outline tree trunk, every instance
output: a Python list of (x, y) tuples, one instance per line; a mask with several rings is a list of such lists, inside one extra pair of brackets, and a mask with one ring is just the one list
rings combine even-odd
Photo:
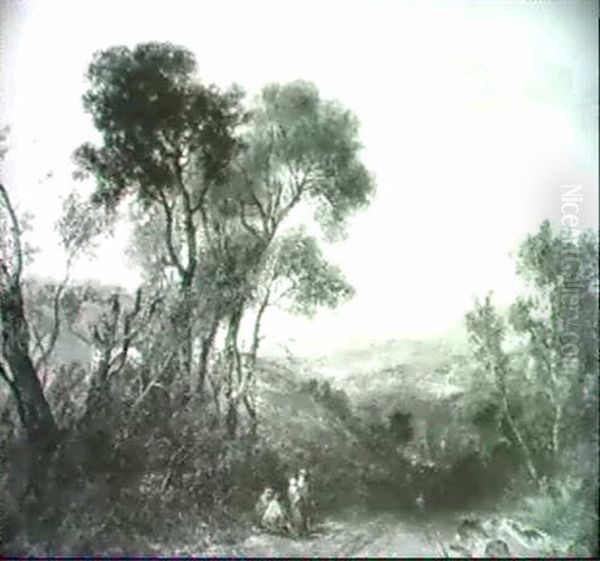
[(197, 393), (201, 399), (204, 397), (206, 382), (208, 363), (209, 358), (219, 326), (219, 320), (217, 315), (215, 315), (208, 334), (202, 338), (200, 359), (198, 373), (198, 378)]
[(86, 399), (84, 412), (79, 423), (79, 428), (89, 430), (101, 417), (105, 417), (111, 408), (110, 398), (109, 377), (110, 351), (105, 351), (104, 355), (93, 373), (89, 391)]
[(237, 409), (239, 400), (239, 391), (242, 380), (241, 359), (238, 347), (238, 337), (242, 314), (243, 310), (243, 306), (241, 306), (230, 315), (226, 343), (227, 399), (228, 401), (226, 423), (229, 437), (233, 439), (237, 435), (238, 415)]
[(10, 387), (17, 402), (20, 419), (26, 431), (29, 440), (36, 448), (54, 445), (58, 432), (57, 427), (29, 354), (29, 332), (25, 317), (21, 291), (18, 283), (11, 286), (0, 287), (0, 316), (2, 324), (2, 352), (4, 360), (1, 366), (5, 379), (9, 380)]
[(250, 355), (251, 367), (253, 368), (256, 362), (258, 350), (260, 343), (260, 331), (262, 319), (266, 309), (268, 307), (270, 294), (268, 291), (264, 299), (261, 303), (258, 310), (255, 320), (253, 335), (253, 340)]
[(250, 417), (250, 433), (252, 436), (256, 436), (257, 429), (258, 423), (258, 419), (256, 409), (253, 404), (249, 395), (243, 395), (243, 401), (247, 412)]
[(494, 369), (494, 378), (497, 386), (500, 391), (502, 398), (502, 405), (503, 413), (508, 425), (513, 433), (522, 451), (524, 458), (527, 471), (530, 477), (539, 489), (543, 490), (543, 485), (534, 463), (532, 454), (527, 444), (510, 411), (509, 407), (505, 376), (505, 372), (502, 365), (497, 365)]
[[(20, 285), (16, 283), (8, 286), (0, 286), (0, 320), (2, 331), (0, 354), (0, 375), (8, 382), (17, 404), (18, 415), (25, 430), (31, 459), (23, 474), (24, 490), (23, 499), (27, 496), (39, 497), (48, 487), (47, 483), (49, 459), (59, 441), (59, 431), (45, 396), (29, 353), (29, 332), (24, 313), (22, 297)], [(4, 280), (0, 276), (0, 283)]]
[(0, 376), (9, 384), (11, 391), (17, 402), (19, 418), (25, 430), (29, 447), (34, 457), (25, 478), (27, 485), (25, 493), (40, 494), (47, 488), (48, 462), (51, 453), (56, 448), (59, 438), (59, 431), (45, 396), (29, 353), (30, 334), (25, 314), (21, 285), (21, 276), (23, 265), (23, 254), (21, 242), (21, 233), (17, 217), (5, 187), (0, 182), (0, 197), (12, 223), (11, 231), (14, 248), (14, 262), (11, 272), (4, 261), (5, 255), (0, 256)]
[(176, 353), (173, 362), (170, 366), (169, 370), (162, 379), (163, 383), (169, 387), (174, 386), (180, 393), (189, 394), (195, 388), (194, 373), (192, 370), (192, 331), (191, 327), (192, 315), (186, 290), (182, 285), (182, 298), (171, 312), (170, 323), (174, 334)]
[(552, 430), (552, 443), (554, 459), (556, 460), (559, 458), (560, 448), (560, 428), (562, 421), (562, 407), (557, 399), (554, 404), (555, 410), (555, 415)]
[(179, 365), (182, 378), (188, 381), (189, 394), (193, 394), (197, 385), (197, 381), (192, 366), (192, 352), (193, 348), (192, 333), (192, 316), (190, 307), (186, 302), (188, 297), (186, 297), (179, 315), (181, 344)]
[(532, 454), (515, 421), (510, 412), (506, 394), (504, 392), (502, 399), (504, 416), (520, 447), (523, 453), (524, 458), (527, 471), (530, 477), (541, 491), (543, 486), (537, 470), (533, 461)]
[(238, 418), (237, 403), (230, 396), (228, 399), (226, 420), (226, 424), (227, 434), (230, 439), (235, 439), (237, 434)]

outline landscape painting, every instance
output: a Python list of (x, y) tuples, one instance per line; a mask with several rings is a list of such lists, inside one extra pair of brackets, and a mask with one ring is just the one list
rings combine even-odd
[(0, 555), (7, 557), (233, 558), (598, 558), (598, 3), (593, 0), (323, 0), (172, 0), (1, 0), (0, 22)]

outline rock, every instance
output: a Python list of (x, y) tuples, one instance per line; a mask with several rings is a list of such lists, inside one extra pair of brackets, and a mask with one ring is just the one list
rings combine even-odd
[(509, 545), (514, 555), (521, 556), (530, 557), (542, 555), (548, 550), (550, 542), (550, 538), (544, 533), (534, 528), (526, 527), (517, 521), (505, 518), (500, 521), (498, 529), (496, 533), (500, 537)]
[(456, 533), (461, 541), (466, 542), (472, 541), (484, 540), (490, 537), (482, 521), (475, 517), (464, 517)]
[(453, 552), (453, 557), (460, 557), (471, 558), (472, 556), (470, 550), (465, 547), (459, 544), (451, 544), (448, 549), (452, 552)]
[(485, 549), (485, 556), (491, 558), (507, 558), (512, 556), (511, 552), (506, 542), (500, 539), (493, 539), (487, 542)]
[(458, 528), (455, 543), (449, 547), (463, 556), (472, 557), (488, 557), (495, 558), (518, 557), (535, 557), (544, 556), (549, 550), (550, 539), (546, 534), (534, 528), (529, 528), (514, 520), (506, 518), (494, 519), (483, 521), (476, 517), (470, 516), (463, 519)]

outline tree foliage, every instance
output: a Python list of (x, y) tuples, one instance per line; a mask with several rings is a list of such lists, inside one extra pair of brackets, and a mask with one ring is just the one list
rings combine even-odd
[(135, 189), (138, 197), (147, 202), (156, 201), (160, 193), (174, 192), (178, 189), (184, 169), (198, 164), (202, 166), (202, 180), (209, 182), (223, 179), (226, 168), (235, 151), (236, 143), (231, 133), (240, 115), (237, 103), (240, 94), (236, 89), (222, 94), (214, 86), (204, 87), (195, 77), (196, 63), (192, 54), (185, 49), (164, 43), (147, 43), (139, 45), (132, 50), (126, 47), (115, 47), (96, 53), (87, 73), (90, 87), (84, 97), (84, 108), (91, 114), (95, 126), (102, 135), (103, 144), (100, 148), (86, 143), (76, 152), (76, 158), (83, 171), (93, 174), (98, 181), (95, 200), (114, 204), (129, 190)]
[(372, 177), (361, 162), (357, 119), (337, 103), (322, 99), (314, 84), (298, 81), (283, 85), (273, 84), (265, 87), (252, 110), (252, 126), (245, 138), (248, 148), (243, 154), (239, 169), (240, 175), (238, 180), (244, 187), (245, 194), (243, 204), (251, 205), (261, 224), (263, 235), (272, 236), (289, 212), (302, 200), (311, 202), (319, 222), (331, 236), (339, 232), (351, 212), (366, 206), (370, 201), (374, 189)]
[[(495, 381), (496, 395), (490, 394), (488, 408), (491, 413), (498, 406), (509, 429), (509, 437), (515, 438), (523, 450), (531, 473), (546, 472), (561, 461), (581, 436), (582, 428), (588, 435), (597, 423), (597, 416), (591, 414), (594, 391), (592, 385), (598, 374), (597, 350), (598, 346), (597, 318), (598, 300), (597, 283), (598, 251), (598, 236), (591, 232), (553, 231), (546, 220), (535, 234), (527, 236), (519, 248), (517, 259), (517, 272), (525, 280), (526, 288), (510, 307), (505, 320), (495, 308), (489, 296), (467, 315), (467, 324), (475, 356), (485, 374)], [(480, 416), (476, 419), (480, 424), (489, 416)], [(508, 345), (509, 336), (513, 344)], [(543, 468), (536, 469), (534, 463)]]
[(310, 316), (321, 306), (333, 308), (354, 295), (354, 290), (345, 279), (341, 270), (326, 260), (315, 238), (306, 234), (304, 228), (297, 228), (282, 236), (273, 248), (270, 262), (265, 268), (265, 278), (263, 282), (263, 290), (269, 290), (272, 302), (287, 302), (289, 310)]

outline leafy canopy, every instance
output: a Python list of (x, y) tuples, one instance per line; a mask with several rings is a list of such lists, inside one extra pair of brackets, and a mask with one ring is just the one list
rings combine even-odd
[(321, 99), (316, 87), (311, 83), (298, 81), (282, 85), (272, 84), (265, 87), (252, 110), (252, 125), (244, 138), (247, 148), (241, 158), (239, 180), (244, 184), (243, 192), (248, 203), (256, 208), (265, 231), (274, 231), (299, 201), (312, 202), (316, 211), (316, 218), (330, 236), (334, 236), (342, 231), (345, 219), (355, 210), (367, 206), (374, 191), (373, 179), (359, 158), (361, 145), (358, 141), (358, 122), (355, 116), (335, 102)]
[(95, 126), (102, 136), (102, 146), (96, 147), (87, 142), (76, 151), (75, 158), (83, 174), (90, 174), (98, 180), (95, 202), (115, 205), (128, 189), (133, 189), (141, 199), (147, 202), (157, 198), (160, 192), (180, 188), (184, 170), (192, 165), (201, 166), (203, 181), (223, 181), (228, 164), (235, 152), (237, 144), (232, 131), (242, 117), (239, 102), (242, 93), (236, 88), (222, 94), (215, 86), (204, 87), (195, 77), (196, 63), (193, 55), (188, 50), (166, 43), (145, 43), (133, 48), (115, 47), (96, 53), (87, 73), (90, 87), (84, 97), (84, 108), (91, 114)]

